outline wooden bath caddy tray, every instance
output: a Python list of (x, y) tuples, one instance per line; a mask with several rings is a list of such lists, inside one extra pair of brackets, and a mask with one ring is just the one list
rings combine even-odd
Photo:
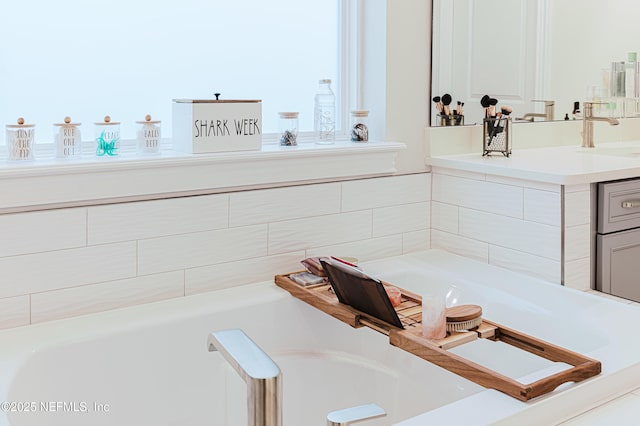
[[(578, 382), (601, 373), (601, 362), (520, 332), (483, 319), (481, 324), (476, 330), (452, 333), (442, 340), (430, 340), (422, 336), (421, 319), (421, 296), (400, 288), (402, 295), (401, 304), (395, 308), (405, 329), (394, 326), (338, 301), (329, 284), (322, 284), (304, 287), (289, 279), (289, 274), (275, 275), (275, 283), (299, 299), (355, 328), (366, 326), (388, 336), (391, 344), (487, 388), (495, 389), (522, 401), (526, 401), (552, 391), (564, 382)], [(532, 382), (525, 384), (448, 351), (451, 348), (477, 339), (485, 338), (495, 341), (500, 341), (554, 362), (563, 362), (573, 367)]]

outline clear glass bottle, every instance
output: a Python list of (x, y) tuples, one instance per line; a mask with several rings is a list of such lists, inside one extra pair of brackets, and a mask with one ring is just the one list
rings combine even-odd
[(71, 118), (68, 116), (64, 118), (64, 123), (54, 123), (54, 136), (57, 158), (79, 158), (82, 154), (82, 147), (81, 134), (79, 129), (80, 123), (72, 123)]
[(368, 142), (368, 118), (369, 110), (355, 110), (351, 111), (350, 120), (350, 135), (351, 141), (356, 142)]
[(151, 115), (146, 114), (144, 121), (135, 121), (140, 126), (137, 132), (137, 154), (144, 155), (153, 154), (157, 154), (160, 152), (161, 130), (161, 121), (155, 121), (151, 119)]
[(96, 156), (119, 156), (120, 140), (120, 122), (112, 122), (110, 116), (105, 116), (104, 121), (95, 123)]
[(12, 161), (34, 160), (34, 144), (35, 124), (25, 124), (24, 120), (21, 116), (17, 121), (17, 124), (6, 124), (6, 141), (8, 153), (8, 159)]
[(279, 112), (279, 118), (280, 146), (293, 146), (297, 145), (298, 123), (299, 112)]
[(314, 121), (314, 129), (316, 133), (316, 143), (321, 144), (333, 144), (335, 141), (336, 115), (336, 99), (331, 87), (331, 79), (321, 79), (319, 83), (318, 91), (315, 96)]

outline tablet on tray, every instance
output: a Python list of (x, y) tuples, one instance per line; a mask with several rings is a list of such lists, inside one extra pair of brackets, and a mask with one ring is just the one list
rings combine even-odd
[(329, 279), (331, 285), (340, 303), (348, 305), (375, 318), (386, 322), (399, 328), (404, 328), (389, 298), (381, 281), (375, 278), (369, 276), (359, 269), (349, 265), (339, 260), (331, 258), (321, 258), (320, 261)]

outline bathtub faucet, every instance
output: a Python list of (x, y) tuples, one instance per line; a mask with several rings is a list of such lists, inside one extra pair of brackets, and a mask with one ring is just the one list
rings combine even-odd
[(248, 420), (249, 426), (282, 426), (282, 377), (280, 369), (262, 349), (257, 346), (241, 329), (230, 329), (210, 333), (207, 344), (209, 352), (219, 351), (227, 361), (247, 384), (248, 412)]
[(607, 122), (611, 125), (618, 125), (619, 123), (618, 119), (607, 117), (597, 117), (593, 115), (593, 106), (602, 103), (590, 102), (585, 102), (584, 105), (583, 126), (582, 137), (582, 142), (581, 147), (586, 148), (595, 148), (594, 137), (594, 121), (603, 121)]
[(346, 426), (358, 422), (366, 420), (378, 418), (386, 416), (386, 412), (381, 407), (373, 403), (363, 405), (335, 411), (332, 412), (327, 415), (327, 426)]

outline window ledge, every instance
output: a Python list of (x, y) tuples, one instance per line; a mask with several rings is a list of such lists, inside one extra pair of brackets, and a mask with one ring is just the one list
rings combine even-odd
[(260, 151), (248, 151), (208, 154), (186, 154), (168, 150), (156, 156), (139, 156), (128, 154), (113, 158), (84, 157), (78, 160), (41, 159), (31, 162), (8, 162), (0, 166), (0, 213), (159, 198), (174, 196), (202, 194), (358, 178), (389, 175), (396, 172), (395, 162), (398, 152), (406, 147), (403, 143), (389, 142), (371, 142), (365, 143), (337, 142), (332, 145), (303, 144), (293, 147), (282, 147), (278, 145), (264, 145)]

